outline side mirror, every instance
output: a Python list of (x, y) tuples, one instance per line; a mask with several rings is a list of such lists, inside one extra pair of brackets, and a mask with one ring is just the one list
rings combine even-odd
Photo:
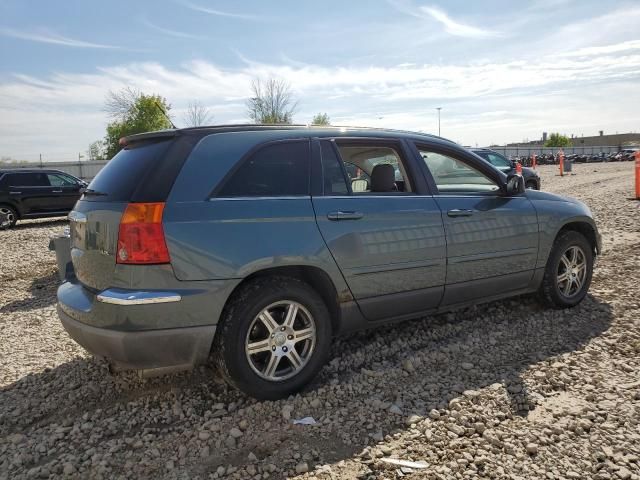
[(507, 181), (505, 185), (505, 193), (510, 196), (514, 195), (518, 195), (523, 193), (526, 191), (523, 177), (517, 174), (508, 174)]

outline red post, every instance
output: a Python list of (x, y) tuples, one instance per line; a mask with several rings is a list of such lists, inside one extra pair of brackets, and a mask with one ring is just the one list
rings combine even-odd
[(634, 155), (635, 155), (635, 198), (640, 201), (640, 150), (637, 150)]
[(559, 153), (559, 164), (560, 176), (563, 176), (564, 172), (564, 154), (562, 150)]
[(521, 161), (517, 161), (516, 164), (516, 174), (522, 176), (523, 172), (521, 163), (519, 162)]
[(536, 169), (536, 156), (534, 153), (532, 156), (532, 168), (535, 169)]

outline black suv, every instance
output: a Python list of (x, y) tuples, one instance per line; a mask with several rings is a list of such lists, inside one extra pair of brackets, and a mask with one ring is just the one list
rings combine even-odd
[(0, 229), (10, 228), (20, 219), (40, 218), (62, 216), (66, 215), (70, 212), (86, 186), (86, 182), (66, 173), (54, 170), (20, 168), (0, 170)]
[[(472, 148), (469, 150), (490, 163), (504, 173), (508, 175), (516, 172), (515, 163), (504, 156), (492, 150), (484, 148)], [(526, 188), (531, 189), (540, 190), (540, 177), (536, 170), (528, 167), (522, 167), (522, 175), (525, 181)]]

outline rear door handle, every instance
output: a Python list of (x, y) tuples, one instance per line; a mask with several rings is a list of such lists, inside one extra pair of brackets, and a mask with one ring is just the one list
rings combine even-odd
[(21, 191), (10, 191), (9, 194), (12, 195), (18, 195), (22, 193)]
[(335, 211), (327, 213), (327, 218), (332, 221), (347, 220), (357, 220), (363, 218), (364, 214), (362, 212), (352, 211)]
[(52, 190), (53, 193), (62, 193), (62, 190)]
[(465, 209), (455, 209), (447, 211), (447, 215), (450, 217), (463, 217), (472, 216), (474, 212), (473, 210)]

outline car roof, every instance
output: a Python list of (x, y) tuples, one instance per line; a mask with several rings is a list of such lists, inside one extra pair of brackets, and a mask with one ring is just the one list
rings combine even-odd
[(218, 133), (254, 131), (266, 132), (273, 131), (275, 137), (281, 136), (282, 132), (293, 131), (301, 136), (330, 137), (340, 136), (347, 137), (372, 136), (387, 138), (411, 138), (415, 140), (428, 140), (446, 144), (459, 146), (458, 144), (450, 140), (430, 134), (401, 130), (378, 128), (346, 126), (287, 125), (236, 124), (238, 125), (216, 125), (163, 130), (127, 136), (120, 140), (122, 146), (141, 141), (185, 135), (205, 136)]
[(491, 149), (482, 147), (481, 148), (475, 147), (469, 148), (467, 149), (473, 152), (481, 151), (484, 152), (493, 152), (498, 153)]
[(0, 168), (0, 175), (7, 173), (58, 173), (73, 176), (73, 175), (57, 170), (53, 169), (33, 168)]

